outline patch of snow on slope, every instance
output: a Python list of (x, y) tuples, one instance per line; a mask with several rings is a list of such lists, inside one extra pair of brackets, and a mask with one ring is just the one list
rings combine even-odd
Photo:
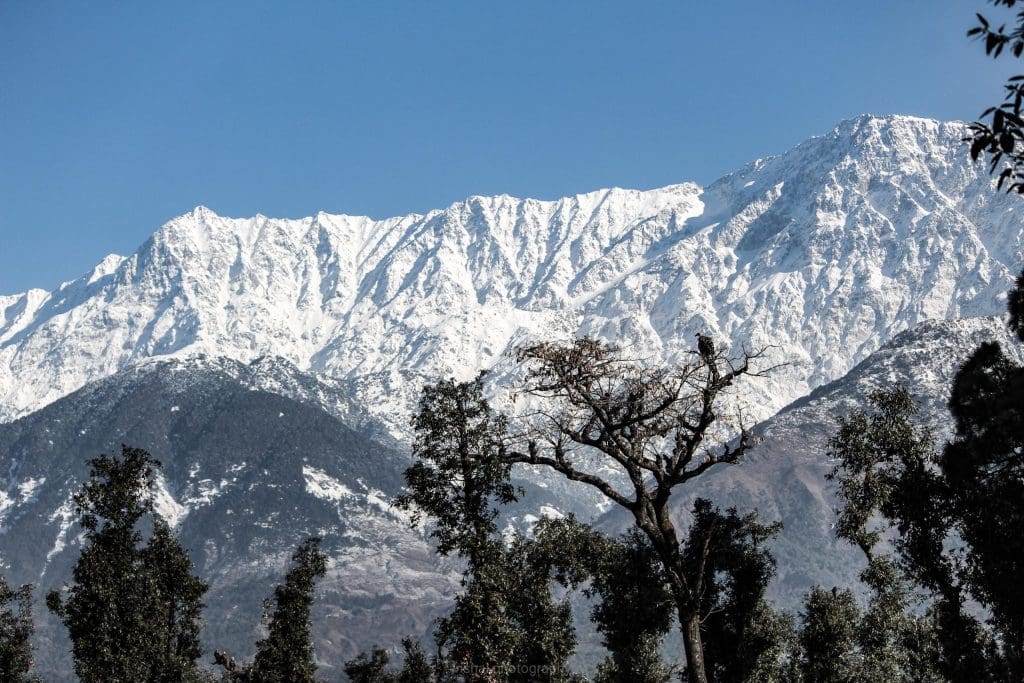
[(556, 519), (560, 519), (566, 516), (563, 513), (551, 506), (543, 505), (539, 509), (541, 516), (545, 518)]
[(46, 556), (46, 563), (48, 564), (52, 558), (63, 550), (66, 544), (65, 535), (75, 521), (75, 508), (73, 500), (69, 497), (49, 518), (49, 522), (54, 522), (59, 520), (59, 525), (53, 546)]
[(40, 486), (45, 483), (46, 479), (44, 476), (39, 478), (30, 478), (23, 482), (17, 487), (20, 495), (20, 503), (23, 504), (33, 500)]
[(5, 533), (4, 522), (10, 511), (16, 507), (34, 502), (39, 489), (46, 481), (45, 477), (30, 478), (19, 484), (16, 488), (17, 494), (13, 496), (6, 491), (0, 491), (0, 533)]
[(302, 472), (306, 482), (306, 491), (314, 496), (325, 500), (338, 501), (348, 498), (355, 498), (356, 494), (336, 479), (331, 477), (323, 471), (304, 464)]
[(5, 533), (6, 530), (3, 525), (8, 512), (14, 506), (14, 499), (5, 491), (0, 491), (0, 533)]
[(183, 499), (183, 505), (190, 509), (199, 506), (210, 505), (216, 498), (220, 496), (223, 490), (230, 483), (226, 480), (221, 480), (218, 484), (209, 478), (198, 480), (195, 484), (188, 487), (190, 494)]
[(166, 480), (162, 473), (158, 473), (156, 479), (156, 488), (153, 494), (153, 502), (155, 511), (172, 529), (177, 527), (181, 521), (189, 512), (188, 508), (176, 501), (168, 489)]

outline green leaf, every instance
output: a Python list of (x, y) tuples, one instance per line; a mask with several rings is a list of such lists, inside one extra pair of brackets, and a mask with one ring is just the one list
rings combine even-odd
[(1000, 146), (1003, 152), (1007, 154), (1012, 154), (1014, 147), (1014, 140), (1013, 135), (1008, 132), (1004, 132), (999, 139)]

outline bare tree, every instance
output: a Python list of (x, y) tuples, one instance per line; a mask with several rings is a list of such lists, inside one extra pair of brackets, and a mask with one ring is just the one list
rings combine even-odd
[[(571, 480), (588, 484), (631, 513), (656, 550), (675, 603), (684, 642), (690, 683), (707, 683), (700, 627), (705, 570), (716, 547), (715, 529), (692, 533), (683, 546), (671, 513), (673, 492), (719, 463), (736, 463), (757, 440), (744, 426), (738, 411), (720, 417), (722, 394), (743, 376), (759, 376), (768, 372), (753, 370), (751, 363), (765, 354), (763, 350), (732, 358), (706, 342), (688, 363), (668, 368), (654, 368), (625, 356), (620, 349), (597, 340), (582, 338), (570, 344), (542, 343), (519, 349), (518, 360), (529, 368), (522, 386), (525, 394), (538, 398), (541, 405), (528, 434), (526, 451), (509, 450), (512, 462), (546, 466)], [(609, 465), (623, 474), (618, 480), (609, 473)]]

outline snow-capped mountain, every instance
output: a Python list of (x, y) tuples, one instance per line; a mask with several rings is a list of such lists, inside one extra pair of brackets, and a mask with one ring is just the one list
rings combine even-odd
[[(766, 440), (743, 466), (714, 469), (694, 492), (786, 524), (775, 546), (780, 570), (774, 596), (791, 607), (812, 583), (849, 583), (857, 569), (856, 554), (833, 539), (823, 446), (839, 415), (863, 403), (869, 389), (900, 381), (925, 401), (925, 417), (942, 423), (946, 391), (958, 364), (981, 340), (996, 339), (1021, 356), (998, 317), (1005, 307), (1005, 293), (1024, 260), (1021, 199), (997, 192), (983, 167), (970, 162), (962, 142), (965, 125), (904, 117), (863, 116), (774, 158), (760, 160), (704, 188), (689, 183), (650, 191), (606, 190), (553, 201), (478, 196), (431, 213), (384, 220), (323, 214), (299, 220), (223, 218), (202, 207), (166, 223), (133, 256), (109, 256), (86, 275), (56, 289), (0, 297), (0, 566), (9, 580), (49, 588), (63, 581), (78, 552), (70, 496), (85, 476), (85, 459), (127, 443), (149, 449), (166, 464), (157, 500), (211, 587), (207, 641), (245, 656), (254, 639), (260, 601), (284, 569), (288, 548), (309, 532), (324, 535), (332, 568), (318, 596), (317, 646), (327, 668), (372, 645), (423, 634), (458, 582), (451, 564), (432, 555), (427, 537), (386, 504), (400, 488), (410, 414), (423, 383), (448, 374), (463, 378), (490, 367), (493, 394), (501, 399), (517, 372), (508, 350), (528, 340), (597, 335), (629, 348), (632, 355), (658, 363), (685, 358), (699, 330), (736, 349), (770, 346), (771, 361), (786, 364), (740, 391)], [(508, 524), (524, 527), (538, 514), (574, 513), (590, 520), (604, 511), (590, 491), (518, 471), (529, 490), (524, 501), (508, 511)], [(62, 630), (39, 608), (48, 671), (67, 672)], [(628, 523), (612, 509), (600, 521), (608, 531)]]
[(970, 162), (963, 144), (965, 125), (911, 118), (862, 116), (776, 157), (760, 160), (704, 188), (688, 183), (649, 191), (605, 190), (554, 201), (476, 196), (442, 210), (385, 220), (321, 214), (301, 220), (223, 218), (202, 207), (168, 222), (130, 257), (110, 256), (88, 274), (49, 293), (37, 290), (0, 298), (0, 419), (12, 420), (92, 382), (153, 357), (204, 354), (246, 361), (275, 355), (349, 387), (351, 399), (400, 437), (422, 382), (443, 375), (467, 376), (492, 365), (499, 381), (513, 371), (506, 350), (528, 339), (596, 334), (636, 350), (638, 356), (669, 362), (692, 347), (694, 333), (704, 330), (734, 347), (774, 345), (775, 359), (789, 365), (751, 388), (754, 417), (764, 418), (825, 382), (838, 378), (890, 337), (924, 320), (1000, 313), (1013, 275), (1024, 258), (1018, 198), (997, 193), (983, 167)]

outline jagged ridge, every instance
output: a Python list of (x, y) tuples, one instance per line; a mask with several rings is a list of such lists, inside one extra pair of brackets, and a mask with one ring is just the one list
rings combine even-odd
[(774, 345), (788, 367), (750, 388), (752, 414), (762, 419), (823, 382), (838, 378), (887, 339), (923, 320), (999, 313), (1013, 273), (1024, 258), (1014, 202), (995, 191), (983, 168), (970, 162), (961, 141), (964, 125), (911, 118), (863, 116), (776, 157), (760, 160), (704, 188), (689, 183), (645, 192), (611, 189), (553, 201), (479, 196), (430, 213), (383, 220), (322, 214), (301, 220), (223, 218), (202, 207), (165, 224), (130, 258), (108, 257), (94, 271), (49, 293), (37, 291), (0, 299), (0, 420), (26, 414), (74, 389), (152, 357), (202, 353), (245, 361), (268, 354), (349, 384), (354, 399), (400, 436), (422, 381), (442, 375), (467, 376), (492, 365), (499, 380), (511, 372), (507, 349), (529, 338), (592, 334), (614, 340), (655, 361), (671, 361), (690, 348), (694, 333), (703, 329), (736, 346)]

